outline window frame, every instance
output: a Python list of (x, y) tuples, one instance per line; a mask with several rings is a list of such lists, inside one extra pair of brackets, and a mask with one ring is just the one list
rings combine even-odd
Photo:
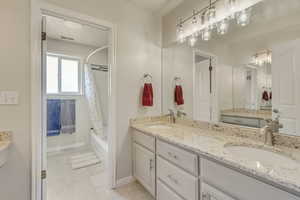
[[(78, 57), (65, 55), (48, 52), (46, 56), (55, 57), (58, 59), (58, 93), (47, 93), (47, 85), (46, 88), (46, 95), (49, 96), (79, 96), (83, 95), (83, 90), (82, 75), (83, 77), (81, 59)], [(78, 82), (78, 92), (62, 92), (62, 69), (62, 60), (66, 60), (77, 61), (78, 63), (78, 78), (77, 76)], [(47, 78), (47, 73), (46, 75), (46, 80)], [(46, 81), (47, 83), (47, 80)]]

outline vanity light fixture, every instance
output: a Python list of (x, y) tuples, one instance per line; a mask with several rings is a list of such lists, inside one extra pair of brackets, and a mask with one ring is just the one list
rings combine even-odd
[(253, 55), (252, 59), (254, 64), (258, 66), (261, 66), (265, 64), (271, 64), (272, 62), (272, 51), (270, 50), (266, 50), (261, 52), (254, 54), (256, 55)]
[(189, 40), (190, 44), (190, 46), (192, 46), (193, 47), (197, 41), (197, 37), (193, 35), (192, 35)]
[[(199, 10), (193, 10), (192, 15), (186, 18), (180, 18), (177, 27), (177, 39), (180, 43), (185, 42), (188, 37), (190, 43), (196, 41), (200, 32), (202, 39), (206, 41), (211, 39), (213, 30), (216, 29), (218, 34), (223, 35), (227, 33), (230, 25), (230, 21), (234, 19), (241, 26), (247, 26), (250, 22), (252, 7), (257, 4), (264, 0), (209, 0), (208, 5)], [(197, 20), (200, 19), (200, 22)]]
[(218, 23), (217, 28), (217, 30), (218, 34), (223, 35), (227, 33), (229, 28), (229, 20), (227, 19), (226, 19), (222, 20), (222, 21)]
[(251, 8), (247, 8), (249, 9), (246, 9), (242, 11), (237, 14), (238, 15), (237, 18), (237, 23), (242, 26), (245, 26), (249, 24), (250, 22)]
[(202, 40), (207, 41), (211, 39), (211, 34), (212, 36), (211, 31), (209, 28), (207, 28), (203, 30), (202, 33)]
[(177, 26), (177, 38), (180, 43), (184, 43), (186, 39), (183, 34), (184, 32), (183, 26), (182, 19), (180, 19), (180, 22)]

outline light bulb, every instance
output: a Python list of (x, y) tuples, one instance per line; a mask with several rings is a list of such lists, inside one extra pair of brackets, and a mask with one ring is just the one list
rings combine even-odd
[(186, 40), (186, 38), (182, 35), (180, 35), (178, 39), (179, 43), (184, 43)]
[(216, 8), (213, 6), (212, 6), (208, 9), (207, 16), (208, 21), (211, 21), (215, 19), (216, 15)]
[(193, 35), (193, 36), (190, 37), (189, 42), (190, 42), (190, 46), (192, 46), (193, 47), (197, 41), (197, 37)]
[(242, 11), (238, 14), (237, 22), (239, 25), (244, 26), (248, 25), (250, 22), (250, 15), (251, 11), (250, 9), (246, 9)]
[(180, 21), (180, 23), (177, 28), (177, 39), (179, 43), (184, 43), (185, 42), (185, 38), (183, 34), (184, 32), (182, 23)]
[(238, 0), (227, 0), (227, 3), (226, 1), (227, 8), (230, 14), (230, 18), (233, 19), (235, 18), (236, 6), (236, 1)]
[(197, 26), (198, 22), (197, 19), (196, 12), (194, 9), (193, 13), (192, 26), (192, 30), (193, 34), (199, 34), (197, 33), (198, 31), (198, 27)]
[(223, 35), (227, 33), (228, 32), (229, 24), (229, 23), (227, 19), (225, 19), (220, 22), (219, 23), (217, 27), (217, 30), (218, 34)]
[(203, 30), (202, 35), (202, 40), (207, 41), (211, 39), (211, 30), (207, 28)]

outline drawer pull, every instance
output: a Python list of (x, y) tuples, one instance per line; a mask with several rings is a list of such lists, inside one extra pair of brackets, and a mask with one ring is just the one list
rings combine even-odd
[(168, 154), (171, 158), (172, 157), (177, 160), (178, 159), (177, 155), (172, 154), (174, 153), (168, 152)]
[(172, 175), (168, 175), (167, 177), (173, 182), (176, 184), (178, 184), (178, 182), (175, 178), (174, 179)]
[(153, 168), (153, 159), (150, 159), (149, 162), (149, 168), (151, 172)]

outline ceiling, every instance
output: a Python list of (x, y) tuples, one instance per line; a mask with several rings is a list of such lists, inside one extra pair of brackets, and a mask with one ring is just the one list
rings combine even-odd
[(162, 15), (162, 16), (167, 14), (169, 12), (175, 8), (181, 3), (185, 0), (129, 0), (132, 2), (136, 4), (136, 5), (152, 12), (155, 14)]
[(70, 42), (85, 45), (96, 47), (100, 47), (108, 44), (108, 29), (103, 28), (103, 29), (98, 28), (87, 25), (83, 25), (79, 23), (75, 22), (73, 22), (63, 19), (55, 17), (49, 16), (47, 16), (47, 26), (46, 24), (47, 32), (47, 37), (54, 39), (67, 41)]

